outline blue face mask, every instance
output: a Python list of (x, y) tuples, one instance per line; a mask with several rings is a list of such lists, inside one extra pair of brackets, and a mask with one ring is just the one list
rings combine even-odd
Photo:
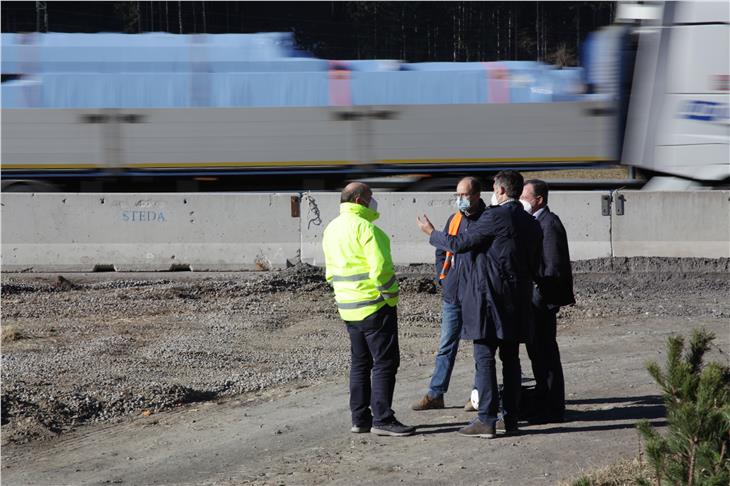
[(466, 198), (458, 197), (456, 200), (456, 205), (459, 211), (465, 212), (466, 211), (470, 208), (471, 204), (471, 202)]

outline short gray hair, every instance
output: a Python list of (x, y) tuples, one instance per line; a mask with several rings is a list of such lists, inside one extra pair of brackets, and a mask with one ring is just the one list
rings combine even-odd
[(503, 187), (508, 197), (514, 199), (518, 199), (522, 192), (524, 184), (523, 176), (519, 172), (512, 170), (505, 170), (497, 173), (494, 177), (494, 183), (499, 186)]

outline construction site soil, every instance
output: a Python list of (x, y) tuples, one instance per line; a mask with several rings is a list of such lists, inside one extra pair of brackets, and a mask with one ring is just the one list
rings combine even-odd
[[(142, 420), (157, 420), (205, 404), (235, 406), (243, 417), (247, 409), (305, 392), (317, 395), (333, 386), (341, 430), (332, 432), (348, 438), (347, 377), (349, 366), (349, 342), (321, 268), (299, 265), (288, 269), (263, 273), (53, 274), (2, 274), (2, 411), (3, 477), (20, 483), (86, 482), (78, 477), (45, 475), (29, 467), (30, 461), (65, 437)], [(730, 259), (680, 259), (638, 258), (591, 260), (574, 263), (577, 304), (560, 310), (558, 332), (569, 391), (568, 419), (611, 388), (611, 379), (601, 386), (594, 376), (607, 367), (620, 375), (622, 356), (633, 363), (632, 373), (624, 372), (625, 390), (635, 387), (649, 398), (656, 418), (659, 392), (642, 369), (644, 359), (660, 359), (667, 334), (686, 334), (702, 324), (719, 335), (710, 355), (727, 363), (730, 333)], [(399, 326), (402, 364), (394, 409), (405, 423), (418, 415), (407, 408), (426, 388), (439, 335), (440, 293), (432, 281), (431, 265), (398, 268), (401, 291)], [(151, 482), (174, 483), (315, 483), (321, 481), (347, 482), (358, 468), (337, 458), (340, 469), (323, 467), (332, 451), (321, 445), (316, 468), (303, 459), (291, 459), (278, 471), (249, 464), (247, 472), (182, 478), (138, 476), (136, 484)], [(473, 349), (465, 343), (460, 350), (454, 382), (466, 384), (450, 398), (458, 406), (468, 394)], [(403, 480), (407, 466), (361, 476), (375, 481)], [(621, 347), (626, 338), (645, 343), (642, 348)], [(287, 434), (290, 425), (279, 422), (273, 435)], [(451, 478), (446, 470), (429, 476), (437, 482)], [(449, 409), (455, 426), (465, 422), (460, 413)], [(529, 361), (523, 359), (523, 376), (531, 376)], [(601, 464), (615, 455), (608, 454), (588, 464)], [(565, 469), (549, 479), (578, 473)]]

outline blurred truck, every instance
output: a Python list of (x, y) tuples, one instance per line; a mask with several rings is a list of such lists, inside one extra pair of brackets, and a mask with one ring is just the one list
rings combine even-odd
[(291, 47), (292, 39), (283, 34), (183, 36), (168, 34), (2, 34), (2, 190), (7, 191), (134, 191), (322, 189), (336, 187), (349, 179), (400, 176), (405, 187), (436, 188), (441, 177), (480, 173), (487, 175), (501, 169), (538, 170), (623, 163), (651, 175), (668, 176), (652, 187), (723, 186), (730, 181), (730, 126), (728, 122), (730, 5), (726, 2), (620, 2), (615, 24), (590, 36), (583, 47), (582, 68), (560, 69), (537, 62), (445, 63), (405, 63), (391, 60), (331, 61), (304, 57)]
[(727, 188), (730, 178), (730, 1), (715, 2), (619, 2), (617, 21), (622, 22), (637, 22), (630, 27), (631, 42), (637, 46), (622, 148), (621, 163), (652, 173), (671, 177), (656, 178), (650, 186), (654, 188), (678, 189), (702, 185)]

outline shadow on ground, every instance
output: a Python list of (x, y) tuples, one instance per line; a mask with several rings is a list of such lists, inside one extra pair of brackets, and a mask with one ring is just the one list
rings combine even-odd
[[(652, 425), (656, 427), (668, 425), (665, 418), (665, 408), (659, 395), (646, 395), (634, 397), (616, 397), (570, 400), (566, 401), (567, 405), (586, 405), (617, 404), (609, 408), (603, 408), (592, 410), (579, 410), (567, 408), (565, 416), (565, 422), (560, 424), (553, 424), (548, 428), (537, 428), (527, 425), (521, 427), (521, 433), (552, 434), (557, 433), (580, 432), (626, 429), (635, 428), (638, 420), (649, 420)], [(457, 432), (461, 427), (466, 426), (470, 422), (455, 422), (453, 423), (423, 424), (416, 426), (419, 434), (428, 435)], [(581, 425), (580, 422), (616, 422), (607, 424)]]
[[(654, 427), (668, 425), (664, 419), (666, 412), (661, 397), (657, 395), (645, 395), (634, 397), (615, 397), (588, 399), (570, 400), (566, 401), (567, 407), (565, 415), (565, 422), (549, 428), (539, 430), (539, 433), (554, 433), (577, 432), (626, 429), (635, 428), (638, 420), (649, 420)], [(589, 410), (581, 410), (571, 409), (569, 405), (599, 405), (601, 404), (614, 404), (615, 406)], [(572, 426), (577, 422), (617, 422), (608, 424), (594, 425), (584, 425)]]

